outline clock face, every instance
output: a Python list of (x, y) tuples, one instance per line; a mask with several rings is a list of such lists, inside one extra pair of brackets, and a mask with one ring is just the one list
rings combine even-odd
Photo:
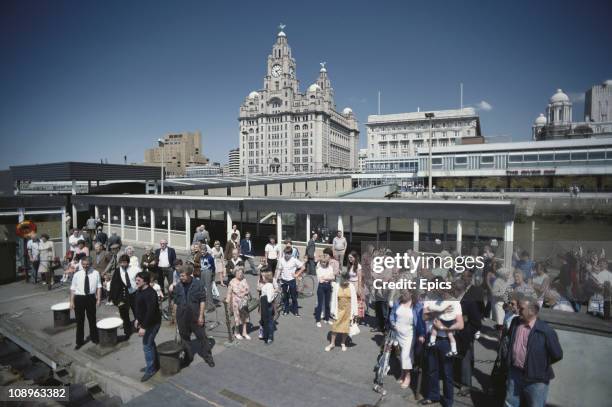
[(293, 78), (295, 75), (295, 71), (293, 67), (290, 67), (289, 72), (290, 76)]
[(271, 72), (273, 77), (279, 77), (282, 72), (282, 70), (281, 66), (277, 64), (273, 66)]

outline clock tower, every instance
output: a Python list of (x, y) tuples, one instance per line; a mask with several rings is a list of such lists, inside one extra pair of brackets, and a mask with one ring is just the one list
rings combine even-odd
[(283, 30), (285, 26), (281, 23), (279, 32), (277, 35), (276, 41), (272, 49), (272, 53), (268, 56), (267, 65), (267, 73), (264, 79), (264, 89), (269, 91), (270, 96), (278, 96), (284, 104), (287, 102), (286, 106), (290, 107), (291, 101), (298, 92), (299, 86), (299, 82), (296, 78), (296, 64), (294, 59), (291, 54), (291, 49), (288, 43), (286, 35)]
[(296, 74), (296, 65), (284, 31), (285, 26), (281, 24), (271, 51), (267, 58), (267, 66), (263, 88), (249, 93), (240, 106), (239, 121), (239, 138), (240, 174), (251, 173), (303, 173), (356, 168), (359, 133), (357, 120), (349, 107), (340, 112), (337, 111), (334, 101), (334, 93), (325, 62), (321, 63), (318, 79), (301, 93)]

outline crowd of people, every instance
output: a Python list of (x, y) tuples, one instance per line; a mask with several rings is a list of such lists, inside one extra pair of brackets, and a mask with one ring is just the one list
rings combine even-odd
[[(71, 303), (77, 319), (76, 350), (84, 344), (84, 318), (89, 320), (90, 340), (96, 343), (95, 310), (104, 300), (118, 308), (126, 338), (136, 331), (142, 338), (146, 364), (143, 380), (147, 380), (159, 369), (154, 339), (164, 318), (177, 325), (180, 336), (187, 342), (193, 332), (201, 343), (201, 356), (211, 366), (215, 366), (205, 329), (206, 314), (215, 310), (224, 300), (233, 317), (233, 335), (236, 340), (251, 340), (252, 313), (257, 312), (260, 339), (267, 345), (273, 344), (277, 325), (274, 316), (276, 312), (301, 318), (296, 282), (306, 273), (313, 275), (317, 283), (313, 322), (317, 329), (329, 324), (330, 340), (321, 349), (329, 353), (338, 346), (346, 352), (360, 330), (370, 324), (372, 332), (393, 336), (399, 345), (398, 358), (401, 364), (400, 387), (423, 395), (422, 404), (440, 403), (445, 406), (453, 405), (454, 386), (459, 385), (459, 394), (466, 395), (472, 390), (472, 375), (475, 357), (474, 344), (480, 337), (484, 319), (491, 318), (495, 327), (494, 340), (500, 344), (489, 390), (502, 394), (507, 406), (519, 406), (522, 400), (533, 406), (544, 406), (549, 382), (553, 377), (551, 365), (563, 357), (555, 331), (537, 317), (542, 306), (573, 313), (587, 303), (592, 310), (594, 300), (603, 298), (604, 288), (612, 279), (604, 253), (579, 252), (562, 255), (560, 273), (554, 278), (548, 276), (548, 263), (533, 261), (526, 251), (514, 253), (511, 269), (503, 267), (492, 247), (474, 248), (471, 254), (484, 257), (484, 267), (463, 269), (418, 267), (416, 271), (394, 267), (377, 274), (372, 271), (375, 258), (396, 255), (389, 250), (371, 245), (362, 254), (350, 251), (341, 230), (328, 247), (317, 248), (317, 234), (313, 233), (302, 257), (289, 238), (281, 243), (272, 235), (261, 253), (255, 246), (248, 231), (242, 234), (234, 224), (223, 249), (219, 240), (213, 240), (203, 224), (196, 228), (188, 258), (181, 260), (164, 239), (156, 250), (148, 246), (139, 259), (130, 245), (124, 248), (117, 234), (106, 235), (101, 224), (93, 231), (72, 231), (63, 280), (71, 281)], [(416, 290), (392, 289), (372, 283), (375, 278), (385, 282), (424, 279), (435, 283), (452, 282), (451, 289)], [(258, 276), (256, 286), (252, 288), (245, 276), (248, 272)], [(417, 389), (415, 376), (422, 374), (422, 386)], [(459, 255), (443, 250), (440, 257)], [(35, 253), (28, 242), (28, 252), (32, 257)], [(456, 378), (453, 373), (454, 366), (460, 373)], [(222, 297), (219, 286), (227, 290)], [(409, 256), (419, 254), (408, 249)], [(440, 392), (439, 380), (444, 382)]]

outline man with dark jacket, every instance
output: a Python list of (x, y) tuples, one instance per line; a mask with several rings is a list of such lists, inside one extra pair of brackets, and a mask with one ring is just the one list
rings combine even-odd
[(563, 358), (563, 352), (556, 333), (547, 323), (538, 319), (539, 307), (536, 299), (529, 297), (525, 297), (519, 300), (518, 308), (520, 318), (514, 318), (510, 326), (510, 338), (507, 362), (509, 369), (506, 394), (505, 405), (509, 407), (520, 407), (523, 399), (529, 407), (544, 407), (546, 403), (549, 381), (555, 377), (551, 365), (557, 362)]
[(161, 288), (162, 292), (164, 291), (164, 277), (167, 279), (169, 287), (173, 282), (173, 273), (174, 267), (176, 260), (176, 253), (174, 249), (168, 246), (167, 240), (163, 239), (160, 242), (160, 248), (155, 250), (155, 264), (157, 265), (158, 275), (158, 282)]
[(132, 326), (130, 322), (129, 312), (130, 308), (135, 315), (135, 310), (134, 306), (136, 290), (135, 275), (134, 268), (129, 267), (130, 257), (125, 254), (119, 257), (118, 262), (118, 266), (113, 272), (111, 279), (109, 298), (118, 309), (120, 316), (123, 321), (124, 334), (128, 339), (132, 333)]
[(474, 342), (476, 332), (480, 331), (482, 324), (482, 304), (483, 298), (482, 290), (472, 284), (472, 274), (471, 270), (465, 270), (461, 279), (454, 282), (455, 295), (460, 301), (464, 322), (464, 329), (455, 333), (459, 349), (460, 358), (456, 359), (456, 366), (460, 371), (460, 380), (461, 388), (458, 395), (464, 396), (468, 396), (472, 385), (472, 371), (474, 364)]
[(182, 340), (188, 362), (193, 361), (193, 356), (190, 345), (190, 338), (192, 331), (201, 345), (200, 355), (211, 368), (215, 366), (205, 328), (205, 315), (206, 293), (201, 281), (193, 278), (192, 275), (193, 269), (191, 265), (187, 264), (180, 268), (180, 279), (173, 291), (174, 295), (174, 310), (178, 327), (179, 334)]
[(311, 275), (315, 275), (316, 273), (315, 250), (316, 252), (316, 241), (318, 237), (317, 233), (313, 233), (310, 240), (308, 241), (306, 249), (307, 264), (307, 273)]
[(141, 272), (136, 275), (136, 284), (138, 288), (135, 299), (135, 320), (134, 325), (138, 331), (138, 335), (143, 338), (143, 348), (146, 365), (144, 375), (141, 380), (143, 382), (147, 381), (155, 374), (159, 367), (159, 361), (155, 342), (155, 338), (160, 328), (161, 322), (161, 315), (156, 291), (150, 285), (150, 274), (147, 272)]
[(253, 243), (251, 239), (250, 232), (246, 232), (245, 237), (240, 243), (240, 255), (243, 261), (244, 262), (249, 264), (251, 274), (257, 275), (257, 267), (254, 260), (255, 254)]

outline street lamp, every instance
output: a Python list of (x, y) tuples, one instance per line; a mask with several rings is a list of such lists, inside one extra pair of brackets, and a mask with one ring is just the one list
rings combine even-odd
[[(250, 196), (249, 191), (249, 170), (250, 170), (248, 162), (248, 157), (245, 158), (246, 166), (245, 170), (246, 178), (246, 196), (248, 197)], [(245, 138), (248, 134), (248, 132), (246, 131), (242, 131), (243, 136), (245, 136)], [(247, 145), (247, 140), (244, 141), (243, 145)]]
[(161, 149), (161, 158), (162, 156), (161, 163), (161, 193), (163, 196), (164, 192), (164, 175), (165, 147), (165, 143), (161, 138), (159, 139), (158, 140), (158, 145)]
[(434, 116), (434, 112), (425, 113), (425, 117), (429, 119), (430, 128), (429, 137), (429, 152), (428, 173), (428, 198), (432, 200), (432, 147), (433, 131), (433, 127), (432, 120)]

